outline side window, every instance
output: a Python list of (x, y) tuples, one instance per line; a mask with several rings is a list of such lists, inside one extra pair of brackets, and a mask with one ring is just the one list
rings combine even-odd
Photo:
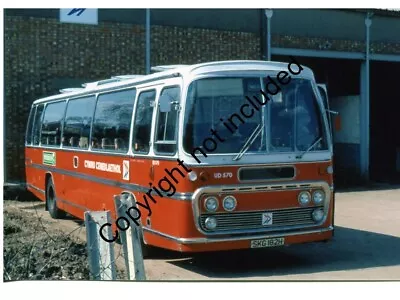
[(44, 106), (44, 104), (41, 104), (37, 106), (36, 113), (34, 118), (33, 131), (33, 145), (39, 145), (41, 128), (41, 123)]
[(66, 102), (62, 100), (62, 102), (51, 103), (46, 106), (43, 119), (41, 133), (41, 137), (42, 145), (60, 146), (61, 138), (61, 131), (62, 121), (64, 117)]
[(170, 99), (171, 106), (171, 110), (168, 112), (160, 112), (160, 104), (158, 107), (158, 112), (155, 137), (155, 144), (154, 146), (155, 152), (159, 152), (163, 153), (174, 154), (176, 150), (177, 132), (178, 111), (179, 107), (180, 93), (180, 87), (169, 87), (163, 89), (159, 97), (166, 96)]
[(28, 121), (26, 135), (26, 144), (31, 144), (32, 142), (32, 130), (34, 118), (35, 116), (36, 106), (32, 106)]
[(95, 104), (95, 96), (86, 97), (77, 99), (73, 99), (68, 102), (66, 112), (62, 140), (62, 145), (68, 147), (73, 147), (77, 148), (88, 149), (89, 143), (90, 132), (92, 120)]
[(108, 151), (127, 152), (129, 147), (129, 137), (133, 106), (136, 94), (136, 89), (113, 92), (99, 95), (94, 118), (92, 138), (92, 149), (99, 149)]
[(138, 98), (136, 110), (135, 114), (135, 118), (133, 130), (133, 138), (132, 143), (134, 152), (147, 153), (149, 152), (150, 144), (151, 125), (153, 112), (154, 103), (156, 94), (155, 89), (150, 91), (142, 92)]

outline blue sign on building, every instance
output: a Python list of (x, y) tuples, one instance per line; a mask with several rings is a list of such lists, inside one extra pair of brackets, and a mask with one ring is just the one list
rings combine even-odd
[(65, 23), (72, 23), (89, 24), (93, 24), (97, 25), (98, 23), (98, 9), (73, 8), (63, 8), (61, 9), (60, 10), (60, 22)]

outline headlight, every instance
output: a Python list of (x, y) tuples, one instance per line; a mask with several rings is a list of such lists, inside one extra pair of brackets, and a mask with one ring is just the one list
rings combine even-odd
[(227, 211), (233, 211), (236, 207), (237, 202), (235, 198), (232, 196), (228, 196), (223, 199), (223, 208)]
[(215, 212), (218, 208), (218, 200), (214, 197), (208, 197), (205, 201), (204, 205), (207, 211), (211, 212)]
[(298, 197), (298, 200), (300, 204), (300, 205), (304, 206), (308, 205), (311, 199), (311, 197), (310, 193), (306, 191), (302, 191), (302, 193), (301, 191)]
[(322, 190), (318, 190), (313, 193), (313, 201), (315, 205), (319, 205), (323, 204), (323, 203), (325, 200), (325, 194)]
[(215, 217), (207, 217), (205, 221), (205, 227), (210, 230), (214, 230), (217, 226), (217, 221)]
[(324, 215), (324, 211), (321, 209), (315, 209), (312, 213), (312, 217), (315, 222), (319, 222), (323, 219)]

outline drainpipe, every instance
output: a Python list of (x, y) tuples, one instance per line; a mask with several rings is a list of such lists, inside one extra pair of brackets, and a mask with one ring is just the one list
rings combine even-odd
[(271, 9), (265, 9), (265, 11), (264, 12), (267, 19), (267, 36), (266, 43), (267, 41), (266, 50), (267, 53), (266, 57), (267, 61), (271, 61), (271, 23), (271, 19), (273, 15), (273, 10)]
[(150, 9), (146, 9), (146, 59), (145, 63), (146, 67), (146, 74), (150, 74)]
[(365, 74), (361, 74), (361, 77), (364, 77), (363, 91), (360, 92), (364, 94), (364, 97), (361, 97), (360, 110), (360, 126), (361, 124), (360, 133), (360, 168), (361, 176), (364, 181), (369, 181), (369, 167), (370, 129), (369, 131), (370, 123), (370, 58), (370, 29), (372, 22), (371, 18), (373, 13), (368, 12), (365, 19), (366, 41), (366, 46), (365, 53), (366, 51), (364, 66), (362, 66), (361, 71)]

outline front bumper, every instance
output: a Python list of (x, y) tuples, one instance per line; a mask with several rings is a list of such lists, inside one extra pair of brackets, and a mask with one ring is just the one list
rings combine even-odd
[(251, 240), (272, 238), (281, 237), (285, 237), (285, 245), (313, 242), (328, 240), (333, 237), (333, 226), (309, 230), (286, 232), (277, 232), (265, 234), (237, 236), (219, 237), (184, 238), (175, 237), (144, 227), (143, 229), (147, 236), (146, 240), (152, 243), (162, 240), (164, 245), (166, 241), (169, 249), (184, 252), (199, 252), (224, 250), (245, 249), (250, 248), (250, 244)]

